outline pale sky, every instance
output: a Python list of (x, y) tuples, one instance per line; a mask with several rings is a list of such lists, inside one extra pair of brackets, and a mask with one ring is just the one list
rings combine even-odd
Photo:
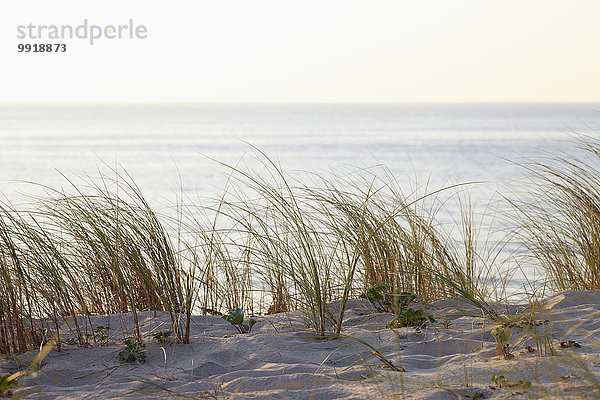
[[(480, 0), (364, 1), (291, 1), (107, 0), (91, 2), (78, 0), (3, 0), (0, 6), (0, 102), (432, 102), (547, 102), (600, 101), (600, 0), (559, 1), (555, 0), (532, 1), (522, 0), (484, 1)], [(125, 25), (130, 19), (147, 27), (148, 37), (143, 40), (99, 40), (91, 47), (86, 40), (44, 40), (45, 43), (66, 43), (66, 53), (17, 53), (17, 45), (38, 41), (17, 39), (17, 25), (80, 25), (86, 17), (91, 25)]]

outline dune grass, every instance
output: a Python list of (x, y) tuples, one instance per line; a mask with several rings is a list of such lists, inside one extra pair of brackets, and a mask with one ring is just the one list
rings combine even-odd
[(52, 321), (57, 328), (59, 320), (64, 321), (82, 346), (95, 343), (94, 328), (89, 317), (93, 315), (132, 312), (135, 320), (134, 335), (141, 340), (136, 312), (147, 310), (167, 311), (171, 316), (173, 331), (181, 342), (189, 341), (189, 325), (184, 317), (192, 315), (188, 292), (195, 292), (187, 277), (194, 272), (184, 269), (170, 239), (156, 214), (152, 211), (135, 185), (102, 177), (98, 183), (89, 185), (84, 188), (73, 185), (74, 193), (47, 189), (47, 197), (39, 199), (31, 210), (24, 211), (2, 208), (2, 227), (1, 266), (9, 296), (2, 298), (2, 314), (7, 318), (2, 328), (15, 331), (10, 335), (14, 350), (24, 351), (28, 341), (36, 347), (38, 340), (36, 324)]
[[(96, 341), (91, 315), (132, 313), (134, 321), (133, 332), (136, 340), (142, 340), (137, 319), (137, 312), (151, 310), (170, 313), (173, 333), (179, 342), (189, 342), (190, 317), (193, 312), (223, 313), (240, 307), (250, 314), (300, 309), (306, 313), (308, 326), (320, 334), (341, 332), (346, 302), (378, 282), (386, 283), (392, 290), (413, 292), (424, 302), (458, 294), (469, 296), (477, 306), (488, 309), (475, 263), (476, 249), (471, 216), (464, 218), (465, 241), (461, 243), (440, 232), (433, 214), (419, 204), (426, 198), (434, 199), (439, 190), (410, 200), (393, 183), (358, 173), (343, 181), (335, 177), (319, 180), (313, 187), (294, 180), (263, 154), (258, 154), (264, 169), (262, 175), (231, 166), (230, 184), (224, 194), (212, 205), (201, 205), (182, 199), (176, 205), (176, 217), (160, 215), (153, 211), (139, 189), (127, 174), (113, 171), (96, 179), (67, 180), (69, 191), (44, 187), (45, 195), (31, 198), (30, 207), (18, 209), (6, 205), (0, 209), (0, 271), (3, 288), (0, 307), (0, 349), (6, 353), (23, 352), (44, 342), (42, 331), (57, 331), (60, 323), (65, 323), (81, 346), (95, 345)], [(441, 190), (461, 190), (461, 184)]]
[[(422, 188), (404, 193), (394, 177), (383, 168), (353, 170), (343, 175), (287, 174), (276, 162), (257, 150), (258, 170), (221, 164), (228, 172), (227, 185), (222, 194), (207, 204), (181, 195), (175, 203), (173, 216), (156, 213), (129, 175), (113, 170), (94, 179), (67, 180), (67, 190), (44, 187), (45, 195), (31, 197), (29, 206), (0, 205), (0, 354), (16, 354), (43, 348), (46, 355), (49, 343), (61, 349), (61, 335), (69, 334), (83, 347), (101, 344), (92, 316), (129, 313), (133, 316), (132, 337), (144, 342), (137, 315), (144, 310), (169, 314), (173, 336), (178, 343), (190, 343), (191, 314), (223, 314), (239, 308), (248, 316), (298, 310), (303, 312), (306, 330), (315, 338), (344, 339), (355, 343), (389, 369), (401, 373), (402, 368), (372, 346), (343, 333), (346, 304), (375, 285), (383, 284), (396, 300), (405, 292), (411, 292), (422, 306), (436, 300), (456, 297), (468, 306), (458, 314), (485, 317), (491, 327), (519, 326), (511, 345), (532, 339), (539, 356), (556, 356), (556, 339), (546, 322), (542, 300), (547, 291), (600, 289), (600, 141), (585, 137), (578, 143), (586, 158), (565, 155), (522, 165), (532, 183), (526, 197), (506, 200), (505, 207), (512, 206), (511, 226), (503, 240), (486, 238), (486, 229), (496, 235), (506, 228), (490, 215), (477, 215), (467, 192), (473, 183), (448, 185), (437, 190)], [(517, 312), (500, 309), (493, 301), (506, 298), (508, 288), (523, 258), (532, 263), (543, 276), (523, 289), (530, 306)], [(502, 252), (515, 242), (526, 247), (514, 267), (502, 265)], [(598, 390), (598, 381), (577, 357), (560, 361), (568, 362)], [(450, 222), (441, 220), (439, 211), (453, 200), (460, 211)]]
[[(236, 262), (247, 266), (260, 281), (272, 303), (270, 309), (305, 310), (309, 326), (317, 332), (341, 332), (346, 300), (356, 297), (374, 284), (383, 283), (396, 292), (406, 291), (415, 293), (423, 303), (458, 294), (468, 297), (472, 303), (493, 317), (494, 313), (486, 303), (485, 274), (489, 274), (488, 258), (482, 256), (476, 238), (473, 212), (459, 222), (466, 235), (463, 240), (457, 240), (436, 222), (434, 212), (422, 204), (426, 199), (436, 203), (438, 193), (449, 191), (463, 193), (468, 184), (454, 185), (411, 198), (404, 196), (393, 180), (383, 180), (371, 171), (357, 171), (342, 178), (337, 176), (327, 178), (306, 174), (300, 178), (287, 175), (278, 165), (259, 152), (257, 160), (263, 163), (260, 173), (225, 165), (230, 171), (229, 191), (212, 210), (216, 219), (225, 220), (226, 229), (215, 229), (215, 224), (199, 230), (212, 233), (203, 237), (212, 239), (207, 247), (214, 248), (213, 237), (218, 236), (219, 254), (229, 255), (221, 260), (228, 265), (237, 264), (230, 257), (243, 257)], [(327, 304), (338, 300), (334, 308)]]
[[(30, 198), (30, 205), (17, 209), (7, 204), (0, 206), (0, 352), (17, 353), (38, 347), (64, 323), (81, 346), (97, 344), (91, 315), (133, 313), (135, 340), (142, 340), (136, 314), (142, 311), (163, 311), (169, 313), (172, 331), (178, 343), (190, 341), (190, 318), (193, 313), (222, 314), (240, 307), (247, 315), (303, 310), (308, 328), (320, 335), (341, 334), (347, 302), (377, 284), (384, 284), (391, 293), (412, 292), (422, 304), (458, 295), (488, 318), (506, 323), (490, 301), (510, 285), (511, 270), (499, 276), (500, 253), (511, 238), (490, 244), (482, 232), (484, 216), (476, 215), (467, 194), (471, 183), (449, 185), (434, 191), (424, 187), (405, 195), (394, 177), (384, 168), (354, 170), (342, 175), (288, 174), (275, 162), (256, 149), (260, 171), (221, 164), (228, 171), (228, 182), (223, 194), (207, 205), (181, 196), (175, 204), (175, 216), (157, 214), (129, 175), (112, 170), (94, 179), (66, 180), (68, 190), (44, 187), (45, 195)], [(582, 161), (565, 156), (552, 163), (539, 162), (526, 166), (536, 185), (531, 199), (511, 202), (521, 217), (520, 238), (529, 248), (529, 257), (543, 265), (554, 289), (600, 289), (600, 270), (600, 167), (600, 143), (587, 139), (580, 146), (590, 157)], [(438, 213), (450, 200), (457, 202), (460, 213), (450, 224), (441, 222)]]
[(529, 180), (529, 198), (511, 201), (520, 217), (523, 234), (521, 238), (528, 248), (530, 257), (536, 265), (540, 265), (545, 270), (548, 282), (554, 290), (600, 290), (600, 139), (582, 136), (575, 139), (579, 154), (564, 153), (553, 154), (546, 159), (532, 161), (522, 165)]

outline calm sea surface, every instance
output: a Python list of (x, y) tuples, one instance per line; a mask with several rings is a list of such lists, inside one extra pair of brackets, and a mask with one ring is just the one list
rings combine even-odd
[(469, 190), (477, 202), (476, 208), (482, 208), (493, 192), (519, 176), (519, 170), (511, 161), (547, 156), (571, 146), (568, 140), (575, 132), (589, 134), (600, 130), (600, 104), (474, 104), (372, 105), (170, 105), (68, 106), (0, 106), (0, 193), (14, 203), (18, 201), (22, 187), (11, 182), (17, 180), (33, 181), (55, 187), (66, 184), (59, 172), (69, 175), (97, 175), (103, 164), (122, 166), (130, 173), (152, 204), (159, 208), (173, 202), (182, 182), (186, 193), (203, 197), (217, 197), (226, 183), (225, 171), (215, 160), (233, 164), (243, 160), (258, 174), (265, 172), (248, 156), (255, 154), (254, 145), (292, 173), (297, 170), (341, 173), (351, 167), (366, 167), (383, 164), (410, 190), (408, 182), (417, 179), (422, 186), (429, 180), (429, 188), (435, 189), (448, 182), (487, 181)]

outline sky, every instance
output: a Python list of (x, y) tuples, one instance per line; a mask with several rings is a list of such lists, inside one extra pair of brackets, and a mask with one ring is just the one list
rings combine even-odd
[[(106, 0), (93, 2), (77, 0), (4, 0), (0, 6), (0, 103), (64, 103), (161, 102), (184, 103), (373, 102), (600, 102), (600, 0), (526, 0), (482, 1), (458, 0), (386, 1), (320, 0), (286, 1), (282, 0), (224, 1), (185, 0)], [(91, 45), (88, 39), (18, 38), (18, 26), (82, 25), (85, 20), (102, 28), (132, 23), (146, 27), (147, 36), (143, 38), (112, 40), (101, 38)], [(18, 46), (35, 43), (66, 44), (66, 52), (38, 53), (18, 53)]]

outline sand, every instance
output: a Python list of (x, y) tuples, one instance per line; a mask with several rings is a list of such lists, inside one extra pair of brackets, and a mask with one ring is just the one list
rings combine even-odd
[[(551, 296), (541, 304), (534, 329), (527, 324), (518, 324), (512, 328), (511, 350), (515, 357), (509, 360), (495, 354), (496, 344), (490, 332), (495, 325), (475, 310), (468, 316), (455, 308), (471, 309), (458, 299), (440, 301), (427, 308), (439, 321), (417, 333), (412, 328), (389, 329), (384, 325), (393, 318), (391, 314), (379, 313), (366, 301), (350, 301), (342, 333), (368, 343), (406, 372), (393, 372), (356, 340), (348, 338), (320, 339), (305, 331), (303, 313), (294, 312), (263, 316), (250, 334), (239, 334), (228, 322), (217, 316), (194, 316), (191, 344), (157, 343), (151, 338), (152, 333), (169, 329), (168, 318), (164, 315), (146, 312), (139, 314), (146, 343), (147, 359), (142, 363), (121, 363), (118, 356), (124, 336), (131, 336), (131, 315), (94, 317), (94, 325), (111, 326), (108, 345), (84, 348), (65, 344), (61, 352), (54, 350), (44, 359), (40, 371), (24, 379), (14, 393), (29, 397), (83, 399), (118, 398), (319, 399), (429, 398), (434, 399), (476, 398), (549, 398), (555, 396), (600, 397), (597, 377), (600, 373), (599, 332), (600, 292), (565, 292)], [(532, 338), (536, 329), (540, 336), (551, 330), (554, 355), (543, 355), (544, 351)], [(23, 368), (16, 359), (4, 359), (1, 373), (14, 372)], [(490, 379), (495, 374), (504, 376), (510, 382), (500, 387)], [(560, 348), (560, 341), (576, 341), (581, 347)], [(518, 312), (525, 307), (504, 307), (497, 305), (499, 311)], [(33, 356), (25, 353), (17, 358), (24, 364)], [(525, 349), (530, 345), (534, 352)]]

